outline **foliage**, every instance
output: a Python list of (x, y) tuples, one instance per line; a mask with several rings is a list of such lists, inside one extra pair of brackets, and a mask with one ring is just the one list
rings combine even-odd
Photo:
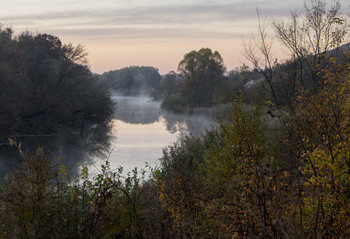
[(84, 217), (88, 212), (81, 208), (79, 203), (70, 198), (65, 169), (62, 165), (58, 168), (53, 166), (48, 158), (39, 146), (34, 156), (29, 156), (21, 151), (21, 153), (24, 158), (24, 162), (22, 166), (9, 181), (8, 184), (2, 185), (1, 190), (1, 212), (3, 216), (1, 219), (1, 237), (6, 238), (35, 238), (74, 237), (79, 238), (80, 231), (84, 221)]
[(297, 119), (294, 123), (293, 127), (300, 140), (300, 149), (303, 162), (300, 166), (300, 170), (304, 177), (302, 182), (304, 193), (304, 228), (305, 232), (314, 234), (315, 236), (328, 237), (346, 237), (350, 231), (350, 224), (344, 222), (349, 217), (350, 213), (348, 206), (350, 201), (349, 193), (350, 187), (349, 174), (350, 170), (349, 155), (349, 100), (350, 89), (349, 78), (349, 63), (342, 65), (337, 64), (330, 68), (325, 70), (325, 77), (324, 82), (320, 87), (318, 93), (314, 94), (309, 91), (305, 90), (300, 91), (297, 104), (295, 108)]
[(0, 209), (2, 216), (0, 220), (0, 238), (147, 238), (164, 237), (169, 238), (172, 234), (171, 223), (169, 218), (164, 211), (160, 208), (154, 183), (144, 181), (144, 171), (135, 170), (125, 175), (122, 168), (112, 171), (108, 161), (101, 167), (101, 171), (93, 178), (89, 175), (87, 167), (82, 168), (80, 179), (75, 182), (68, 179), (65, 167), (61, 164), (55, 165), (47, 156), (42, 148), (38, 147), (34, 155), (29, 155), (21, 149), (21, 145), (11, 140), (12, 144), (17, 145), (18, 149), (24, 160), (23, 164), (18, 170), (7, 182), (3, 182), (0, 187)]
[(307, 79), (309, 83), (314, 85), (318, 83), (321, 79), (319, 75), (320, 70), (326, 68), (330, 62), (330, 58), (338, 55), (342, 49), (338, 48), (343, 44), (348, 30), (347, 22), (340, 10), (341, 8), (339, 1), (332, 1), (328, 10), (327, 7), (327, 2), (323, 0), (312, 0), (305, 2), (303, 16), (301, 17), (295, 12), (292, 13), (291, 18), (288, 22), (274, 21), (273, 26), (277, 36), (280, 41), (290, 52), (293, 58), (298, 64), (298, 68), (301, 74), (307, 74), (304, 76), (298, 74), (298, 79), (304, 86), (308, 84)]
[(162, 108), (170, 111), (179, 113), (189, 111), (190, 106), (188, 105), (188, 101), (178, 93), (173, 93), (175, 94), (171, 94), (168, 96), (162, 101), (161, 106)]
[(178, 75), (174, 72), (172, 71), (165, 75), (165, 76), (156, 86), (153, 93), (152, 94), (154, 99), (156, 100), (163, 99), (171, 95), (171, 94), (175, 94), (178, 93), (179, 89), (180, 80)]
[(158, 176), (156, 177), (159, 191), (159, 198), (161, 205), (169, 211), (176, 224), (173, 224), (182, 237), (211, 238), (216, 231), (215, 224), (209, 218), (208, 212), (205, 209), (201, 200), (201, 194), (204, 187), (204, 179), (199, 172), (199, 166), (204, 160), (204, 152), (207, 147), (205, 141), (201, 138), (190, 136), (186, 136), (164, 150), (164, 155), (161, 160), (161, 169)]
[(217, 51), (213, 52), (210, 48), (203, 48), (198, 51), (192, 51), (186, 54), (179, 64), (178, 69), (181, 74), (178, 75), (173, 72), (169, 73), (157, 86), (154, 92), (154, 98), (163, 98), (162, 107), (167, 110), (178, 112), (191, 112), (194, 108), (211, 107), (214, 105), (225, 104), (233, 101), (234, 96), (234, 92), (241, 90), (244, 86), (245, 82), (240, 82), (233, 80), (233, 73), (228, 75), (227, 78), (224, 74), (226, 71), (221, 55)]
[(202, 107), (211, 106), (213, 102), (213, 91), (215, 84), (222, 80), (224, 72), (226, 71), (221, 55), (217, 51), (213, 52), (208, 48), (203, 48), (198, 51), (192, 51), (186, 54), (179, 64), (178, 69), (183, 76), (184, 79), (183, 86), (181, 89), (181, 95), (188, 97), (189, 102), (192, 107), (196, 107), (200, 106)]
[(0, 65), (0, 99), (2, 103), (0, 107), (0, 131), (3, 137), (18, 135), (34, 135), (59, 133), (62, 128), (82, 131), (85, 123), (107, 125), (113, 113), (114, 106), (109, 93), (103, 84), (93, 77), (87, 66), (86, 53), (83, 47), (63, 44), (58, 37), (45, 34), (32, 34), (26, 31), (16, 37), (12, 35), (12, 29), (0, 29), (0, 50), (1, 54)]
[(282, 222), (284, 206), (280, 203), (285, 201), (284, 196), (287, 192), (283, 189), (284, 182), (277, 180), (284, 174), (278, 171), (278, 164), (274, 157), (270, 154), (268, 145), (264, 141), (263, 133), (258, 113), (246, 111), (240, 103), (236, 102), (229, 117), (221, 121), (219, 128), (207, 132), (200, 138), (187, 137), (165, 151), (162, 160), (162, 174), (159, 178), (160, 198), (162, 205), (170, 211), (180, 230), (187, 235), (191, 235), (197, 238), (230, 237), (237, 235), (252, 237), (277, 237), (287, 234), (286, 224)]
[[(293, 102), (300, 87), (316, 91), (323, 78), (323, 70), (330, 66), (335, 56), (339, 61), (343, 57), (347, 47), (341, 45), (345, 43), (348, 30), (347, 16), (341, 12), (340, 2), (336, 0), (328, 2), (324, 0), (309, 0), (305, 2), (303, 11), (300, 14), (296, 12), (292, 12), (290, 18), (286, 20), (273, 20), (271, 26), (267, 20), (261, 20), (259, 11), (258, 36), (253, 38), (250, 42), (245, 44), (245, 56), (262, 75), (265, 80), (265, 89), (282, 118), (289, 117), (283, 113), (292, 110)], [(273, 47), (274, 40), (278, 40), (281, 45), (289, 53), (281, 59), (277, 59), (273, 54)], [(277, 38), (270, 37), (269, 32), (270, 25)]]
[(131, 66), (124, 68), (103, 73), (100, 77), (103, 80), (113, 89), (125, 94), (130, 94), (135, 95), (143, 93), (148, 93), (160, 82), (161, 78), (157, 68), (152, 67), (140, 66)]
[(216, 84), (213, 91), (213, 104), (217, 105), (222, 104), (224, 104), (228, 102), (232, 102), (234, 99), (234, 93), (235, 91), (233, 86), (231, 82), (230, 81), (225, 79)]
[[(206, 131), (203, 135), (196, 137), (188, 135), (164, 149), (160, 167), (151, 170), (151, 178), (146, 181), (144, 172), (135, 170), (125, 176), (122, 169), (112, 170), (107, 161), (96, 178), (90, 178), (87, 169), (83, 167), (79, 183), (68, 180), (65, 167), (60, 163), (55, 167), (41, 146), (32, 156), (22, 151), (22, 145), (10, 140), (11, 144), (16, 145), (24, 161), (22, 167), (0, 187), (0, 233), (3, 238), (240, 238), (348, 238), (350, 234), (350, 122), (350, 76), (349, 54), (343, 56), (344, 49), (338, 47), (345, 37), (347, 24), (340, 14), (340, 7), (337, 1), (326, 12), (326, 2), (321, 0), (306, 2), (304, 18), (293, 13), (289, 23), (273, 22), (278, 38), (292, 53), (289, 60), (281, 64), (271, 56), (271, 45), (267, 40), (266, 25), (259, 23), (260, 40), (254, 39), (257, 48), (246, 46), (247, 57), (253, 62), (255, 69), (251, 71), (244, 65), (241, 70), (224, 77), (225, 68), (220, 54), (205, 48), (188, 53), (180, 63), (181, 81), (175, 73), (168, 74), (156, 87), (156, 96), (164, 96), (163, 107), (176, 111), (186, 111), (198, 106), (207, 106), (232, 100), (232, 91), (242, 90), (241, 98), (235, 100), (228, 115), (220, 120), (218, 127)], [(0, 124), (4, 131), (10, 125), (10, 131), (26, 132), (21, 126), (26, 124), (26, 129), (35, 132), (56, 132), (54, 127), (49, 128), (40, 117), (49, 117), (60, 105), (46, 109), (45, 105), (56, 101), (43, 94), (44, 89), (53, 94), (50, 84), (62, 84), (65, 94), (70, 100), (75, 99), (69, 89), (85, 81), (88, 92), (97, 90), (87, 82), (94, 82), (84, 62), (85, 57), (81, 48), (61, 44), (58, 38), (47, 35), (33, 35), (25, 33), (13, 39), (11, 29), (0, 29), (0, 51), (5, 60), (0, 60), (1, 99), (5, 102), (0, 108), (4, 112), (0, 117), (7, 120)], [(82, 113), (73, 120), (74, 124), (87, 120), (97, 124), (105, 123), (108, 110), (101, 112), (97, 105), (83, 97), (90, 105), (77, 101), (71, 102), (73, 108), (83, 105)], [(23, 96), (12, 97), (8, 92), (15, 94), (14, 86), (31, 88), (29, 92), (19, 88)], [(268, 105), (264, 107), (245, 104), (255, 102), (253, 96), (258, 96)], [(55, 124), (68, 127), (70, 118), (57, 118)], [(107, 99), (105, 88), (101, 87), (97, 98)], [(271, 117), (280, 122), (279, 127), (271, 127)], [(40, 116), (38, 125), (28, 119)], [(256, 56), (254, 49), (258, 49), (264, 58)], [(12, 118), (15, 126), (8, 123)], [(9, 111), (13, 108), (22, 110)], [(25, 124), (19, 120), (24, 118)]]

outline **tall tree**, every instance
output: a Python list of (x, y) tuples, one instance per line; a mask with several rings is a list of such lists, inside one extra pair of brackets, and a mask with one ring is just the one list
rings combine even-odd
[(0, 29), (0, 51), (1, 55), (0, 62), (0, 99), (2, 103), (0, 107), (0, 132), (5, 138), (16, 135), (43, 134), (57, 133), (61, 129), (79, 129), (88, 122), (94, 124), (107, 124), (112, 116), (114, 107), (107, 89), (98, 80), (94, 78), (87, 65), (87, 55), (83, 47), (79, 45), (63, 44), (58, 37), (46, 34), (33, 34), (25, 31), (18, 36), (14, 37), (11, 29)]
[(223, 60), (221, 56), (218, 51), (213, 52), (210, 48), (203, 48), (198, 51), (192, 51), (186, 54), (179, 64), (178, 69), (183, 76), (184, 82), (181, 93), (185, 97), (187, 97), (192, 107), (207, 107), (212, 105), (213, 101), (213, 91), (215, 84), (219, 81), (223, 79), (226, 69), (224, 65)]

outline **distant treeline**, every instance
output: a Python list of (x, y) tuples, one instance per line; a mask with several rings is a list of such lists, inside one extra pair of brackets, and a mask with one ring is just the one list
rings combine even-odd
[(260, 98), (259, 91), (256, 86), (258, 82), (262, 80), (262, 76), (256, 69), (251, 71), (248, 67), (244, 65), (237, 70), (233, 70), (227, 73), (224, 65), (223, 60), (218, 52), (207, 48), (203, 48), (198, 51), (193, 51), (185, 55), (183, 60), (179, 63), (179, 73), (172, 71), (162, 77), (156, 68), (144, 66), (132, 66), (103, 73), (102, 75), (95, 75), (101, 80), (107, 83), (110, 88), (122, 94), (129, 95), (135, 95), (144, 94), (152, 96), (156, 100), (163, 100), (162, 108), (172, 111), (179, 112), (191, 111), (195, 108), (202, 107), (208, 107), (231, 102), (236, 96), (237, 92), (244, 92), (245, 99), (250, 102)]
[(203, 48), (198, 51), (193, 51), (185, 55), (184, 60), (180, 62), (179, 67), (180, 73), (170, 72), (164, 76), (160, 82), (156, 86), (152, 94), (155, 99), (162, 100), (162, 108), (170, 111), (179, 112), (191, 112), (196, 110), (196, 108), (206, 108), (226, 104), (231, 102), (240, 94), (247, 103), (261, 101), (263, 93), (259, 84), (263, 80), (261, 75), (257, 69), (251, 70), (245, 65), (236, 70), (233, 70), (227, 73), (221, 57), (219, 53), (207, 48)]
[(161, 79), (161, 76), (156, 68), (152, 67), (140, 66), (132, 66), (124, 68), (118, 70), (114, 70), (106, 72), (99, 76), (101, 80), (105, 81), (111, 89), (118, 91), (120, 93), (128, 95), (149, 94), (153, 91), (154, 87), (158, 84)]

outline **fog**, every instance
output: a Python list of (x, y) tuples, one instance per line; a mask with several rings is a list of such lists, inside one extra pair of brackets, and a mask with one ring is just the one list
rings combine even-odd
[[(144, 168), (146, 163), (152, 167), (156, 166), (162, 156), (162, 149), (175, 142), (179, 137), (183, 137), (185, 134), (200, 135), (206, 129), (216, 124), (216, 119), (202, 114), (180, 114), (163, 111), (160, 108), (160, 102), (154, 101), (149, 96), (123, 96), (115, 94), (112, 99), (116, 102), (115, 118), (113, 121), (112, 131), (115, 136), (111, 143), (112, 147), (109, 159), (112, 168), (123, 167), (125, 172), (129, 172), (135, 168)], [(103, 161), (99, 160), (95, 160), (94, 164), (88, 165), (91, 171), (96, 173), (100, 165)]]
[(170, 133), (181, 132), (181, 134), (186, 134), (186, 133), (198, 136), (203, 132), (205, 128), (209, 128), (213, 125), (215, 125), (216, 119), (208, 115), (200, 114), (182, 114), (169, 112), (161, 110), (159, 101), (153, 101), (150, 97), (145, 95), (137, 96), (124, 96), (116, 94), (113, 97), (113, 99), (117, 105), (115, 114), (115, 118), (129, 124), (150, 124), (161, 121), (166, 125), (166, 128)]
[[(130, 171), (136, 167), (143, 168), (147, 162), (151, 166), (155, 166), (162, 155), (162, 149), (176, 141), (180, 137), (186, 134), (199, 135), (204, 132), (205, 128), (209, 128), (216, 123), (216, 119), (200, 114), (180, 114), (167, 112), (160, 109), (160, 102), (154, 101), (149, 96), (123, 96), (115, 94), (112, 99), (116, 102), (116, 107), (114, 118), (108, 128), (97, 125), (93, 125), (85, 124), (83, 132), (76, 132), (68, 131), (58, 135), (36, 136), (19, 136), (13, 137), (29, 155), (33, 154), (36, 148), (40, 146), (44, 148), (48, 155), (56, 163), (63, 163), (68, 168), (68, 173), (71, 177), (75, 177), (78, 173), (82, 166), (88, 166), (90, 171), (94, 173), (98, 172), (98, 169), (108, 156), (112, 168), (124, 167), (125, 172)], [(9, 173), (14, 171), (22, 160), (17, 149), (13, 146), (10, 146), (7, 141), (2, 141), (0, 145), (0, 159), (1, 163), (0, 172), (0, 178), (2, 179)], [(62, 156), (64, 162), (57, 162), (58, 156)]]
[(160, 114), (160, 102), (152, 101), (150, 97), (141, 95), (139, 96), (124, 96), (115, 94), (112, 98), (116, 103), (117, 106), (114, 117), (124, 122), (132, 124), (150, 124), (155, 122), (159, 120)]

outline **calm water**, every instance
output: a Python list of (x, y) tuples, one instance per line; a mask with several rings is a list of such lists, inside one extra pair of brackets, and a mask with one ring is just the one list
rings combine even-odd
[[(144, 168), (147, 162), (152, 167), (157, 165), (162, 155), (162, 149), (168, 145), (173, 143), (180, 137), (188, 133), (198, 135), (215, 123), (215, 120), (202, 115), (189, 115), (168, 113), (160, 111), (160, 103), (152, 101), (149, 97), (136, 97), (114, 96), (114, 99), (117, 103), (117, 109), (115, 114), (115, 118), (112, 123), (113, 127), (112, 130), (114, 136), (112, 144), (112, 148), (109, 159), (112, 169), (118, 168), (120, 166), (124, 167), (124, 172), (128, 172), (135, 168)], [(87, 165), (91, 174), (96, 174), (103, 160), (98, 159), (92, 164)]]
[[(32, 155), (39, 144), (42, 147), (55, 164), (62, 163), (67, 166), (68, 174), (75, 178), (83, 166), (88, 166), (91, 178), (98, 173), (101, 165), (106, 159), (101, 156), (110, 143), (112, 146), (110, 151), (109, 160), (112, 169), (116, 169), (122, 166), (125, 173), (131, 171), (136, 167), (140, 169), (145, 167), (146, 163), (152, 167), (156, 166), (162, 156), (162, 149), (174, 142), (185, 134), (190, 133), (194, 135), (200, 135), (204, 130), (214, 124), (216, 120), (203, 115), (198, 115), (174, 114), (160, 111), (160, 102), (154, 102), (148, 97), (128, 97), (115, 95), (114, 99), (117, 105), (114, 118), (111, 124), (111, 128), (102, 126), (86, 127), (83, 133), (78, 133), (69, 131), (63, 132), (59, 135), (27, 136), (20, 136), (13, 138), (19, 143), (21, 143), (23, 150)], [(19, 156), (18, 150), (14, 147), (9, 145), (7, 139), (0, 143), (0, 180), (4, 178), (7, 174), (15, 171), (21, 164), (23, 158)], [(63, 161), (58, 162), (58, 158), (62, 158)], [(109, 137), (109, 132), (113, 134)]]

